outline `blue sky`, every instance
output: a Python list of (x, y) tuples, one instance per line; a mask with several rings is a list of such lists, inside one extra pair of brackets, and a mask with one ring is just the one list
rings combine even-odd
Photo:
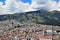
[[(27, 2), (31, 3), (31, 0), (21, 0), (25, 3)], [(5, 2), (5, 0), (0, 0), (1, 2)], [(59, 2), (59, 0), (55, 0), (53, 1)]]
[(5, 0), (0, 0), (2, 2), (4, 3), (2, 4), (5, 4)]
[[(31, 4), (32, 2), (32, 0), (21, 0), (22, 2)], [(5, 0), (0, 0), (2, 3), (3, 1), (3, 6), (5, 4)], [(52, 0), (55, 1), (58, 3), (60, 1), (58, 0)]]
[(31, 4), (31, 0), (21, 0), (26, 3), (27, 2)]
[(52, 0), (58, 2), (60, 1), (58, 0)]
[[(31, 4), (32, 0), (21, 0), (22, 2)], [(0, 0), (2, 3), (3, 1), (3, 6), (5, 4), (5, 0)]]

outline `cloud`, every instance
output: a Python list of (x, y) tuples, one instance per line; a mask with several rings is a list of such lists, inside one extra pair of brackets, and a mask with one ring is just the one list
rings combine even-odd
[(2, 4), (4, 3), (0, 2), (0, 13), (2, 13)]
[(53, 10), (51, 9), (56, 7), (56, 2), (55, 1), (47, 0), (31, 0), (33, 1), (32, 4), (33, 8), (37, 9), (38, 11), (38, 7), (40, 9), (51, 10)]
[(17, 13), (30, 11), (34, 11), (42, 9), (53, 11), (51, 10), (59, 10), (60, 12), (60, 2), (57, 3), (56, 1), (48, 0), (32, 0), (32, 3), (31, 4), (22, 2), (21, 0), (20, 1), (16, 0), (6, 0), (5, 3), (5, 5), (1, 5), (4, 3), (0, 2), (0, 14), (10, 14)]
[(51, 11), (56, 10), (60, 11), (60, 1), (57, 3), (56, 1), (50, 0), (32, 0), (33, 2), (32, 3), (32, 7), (37, 10), (43, 9)]
[(56, 10), (60, 11), (60, 2), (59, 2), (56, 7), (55, 10)]
[(0, 2), (0, 15), (3, 14), (10, 14), (23, 12), (28, 10), (26, 9), (30, 10), (28, 8), (30, 7), (29, 3), (23, 3), (22, 1), (12, 0), (6, 0), (5, 3), (5, 5), (1, 5), (4, 3)]

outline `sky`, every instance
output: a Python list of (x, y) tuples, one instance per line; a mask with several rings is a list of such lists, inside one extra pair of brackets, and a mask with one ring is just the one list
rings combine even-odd
[[(22, 2), (26, 3), (30, 3), (30, 5), (32, 0), (22, 0)], [(4, 5), (5, 3), (5, 1), (7, 0), (0, 0), (2, 2), (3, 2)], [(58, 0), (52, 0), (58, 2), (60, 1)]]
[(0, 14), (8, 14), (19, 13), (23, 12), (34, 11), (42, 9), (51, 11), (56, 10), (60, 11), (60, 0), (0, 0)]
[[(32, 1), (30, 0), (21, 0), (22, 2), (31, 4)], [(1, 3), (2, 1), (4, 6), (5, 5), (5, 1), (7, 0), (0, 0)]]

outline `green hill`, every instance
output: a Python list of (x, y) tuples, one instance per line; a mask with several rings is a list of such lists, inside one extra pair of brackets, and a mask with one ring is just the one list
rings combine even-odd
[(10, 14), (4, 15), (0, 15), (0, 21), (8, 20), (13, 19), (15, 19), (21, 23), (34, 23), (41, 24), (54, 25), (59, 25), (60, 27), (60, 11), (55, 11), (57, 10), (53, 11), (41, 10), (37, 10), (39, 11), (33, 11), (20, 13)]

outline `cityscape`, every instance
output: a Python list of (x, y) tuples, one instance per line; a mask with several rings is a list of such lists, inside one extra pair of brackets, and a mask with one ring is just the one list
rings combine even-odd
[(0, 26), (3, 26), (1, 27), (0, 28), (0, 40), (60, 40), (60, 26), (55, 26), (49, 25), (45, 25), (32, 23), (27, 23), (29, 24), (26, 23), (22, 24), (15, 20), (9, 20), (11, 21), (7, 20), (6, 21), (0, 22)]
[(0, 40), (60, 40), (60, 0), (0, 0)]

